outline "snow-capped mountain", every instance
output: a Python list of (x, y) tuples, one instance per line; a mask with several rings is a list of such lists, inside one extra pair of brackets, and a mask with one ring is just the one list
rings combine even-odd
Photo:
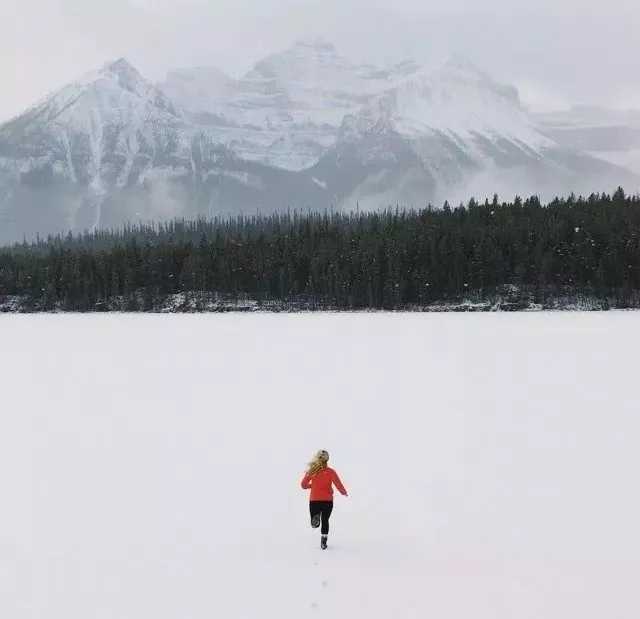
[(632, 173), (559, 144), (523, 109), (515, 89), (497, 82), (462, 58), (431, 68), (408, 62), (382, 69), (350, 62), (324, 41), (301, 42), (258, 63), (238, 80), (213, 67), (171, 71), (164, 82), (154, 86), (124, 59), (109, 64), (52, 95), (0, 129), (0, 240), (13, 240), (39, 233), (120, 225), (125, 221), (201, 216), (238, 212), (268, 212), (285, 208), (378, 208), (398, 204), (414, 206), (502, 193), (542, 194), (604, 190), (622, 183), (634, 191), (640, 183)]
[(53, 94), (18, 118), (0, 127), (0, 241), (13, 240), (34, 234), (120, 225), (126, 221), (131, 221), (212, 215), (218, 212), (272, 210), (275, 205), (289, 204), (292, 196), (304, 196), (310, 206), (317, 207), (324, 192), (309, 177), (238, 158), (213, 132), (208, 132), (186, 118), (163, 92), (146, 80), (124, 59), (112, 63)]
[(66, 87), (35, 106), (20, 117), (0, 128), (0, 185), (15, 208), (4, 213), (10, 226), (14, 217), (23, 222), (32, 218), (45, 218), (43, 229), (94, 227), (104, 222), (102, 206), (113, 190), (124, 187), (163, 166), (173, 166), (172, 156), (186, 146), (180, 143), (184, 134), (185, 123), (170, 100), (158, 89), (146, 81), (124, 60), (118, 60)]
[(522, 106), (516, 89), (499, 83), (464, 59), (454, 58), (439, 67), (414, 71), (396, 84), (373, 96), (355, 113), (345, 117), (335, 144), (314, 168), (314, 177), (331, 186), (333, 178), (347, 180), (338, 203), (349, 205), (358, 204), (376, 208), (397, 204), (419, 206), (428, 201), (466, 201), (472, 195), (482, 199), (496, 192), (503, 195), (534, 194), (549, 197), (563, 193), (600, 191), (621, 184), (635, 188), (640, 187), (640, 180), (629, 172), (572, 149), (564, 148), (540, 130), (535, 120)]
[(355, 65), (340, 55), (332, 45), (320, 40), (299, 42), (284, 52), (272, 55), (259, 62), (241, 79), (233, 80), (216, 69), (196, 69), (171, 72), (161, 87), (197, 123), (205, 125), (242, 158), (289, 170), (300, 171), (314, 165), (326, 150), (335, 144), (339, 128), (345, 116), (354, 113), (373, 96), (393, 86), (419, 69), (414, 63), (403, 63), (384, 71), (368, 65)]

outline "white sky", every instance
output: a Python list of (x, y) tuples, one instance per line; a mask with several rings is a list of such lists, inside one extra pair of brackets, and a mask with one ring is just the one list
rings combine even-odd
[(238, 75), (267, 53), (285, 48), (296, 39), (319, 35), (333, 42), (342, 53), (357, 60), (369, 60), (382, 63), (411, 57), (419, 61), (453, 52), (465, 54), (497, 78), (517, 84), (526, 103), (541, 108), (564, 106), (574, 102), (600, 104), (618, 107), (640, 107), (640, 2), (629, 0), (537, 0), (487, 0), (472, 2), (451, 0), (134, 0), (0, 0), (0, 120), (13, 116), (50, 91), (115, 57), (125, 56), (148, 77), (159, 81), (167, 70), (176, 66), (213, 65)]

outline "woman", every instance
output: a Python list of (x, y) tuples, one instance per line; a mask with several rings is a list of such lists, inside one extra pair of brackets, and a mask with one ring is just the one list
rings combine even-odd
[(329, 521), (333, 508), (333, 484), (343, 496), (349, 496), (336, 472), (328, 466), (329, 455), (327, 451), (321, 450), (316, 455), (313, 460), (309, 463), (307, 471), (302, 480), (301, 485), (302, 489), (311, 489), (310, 498), (310, 507), (311, 525), (314, 529), (321, 525), (321, 548), (326, 549), (329, 530)]

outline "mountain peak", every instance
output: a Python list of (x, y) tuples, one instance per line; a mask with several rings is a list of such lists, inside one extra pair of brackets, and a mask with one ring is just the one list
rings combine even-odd
[(149, 85), (145, 79), (140, 73), (127, 59), (122, 57), (114, 61), (109, 62), (105, 64), (98, 74), (105, 76), (115, 80), (121, 88), (137, 94), (142, 90), (147, 90)]
[(117, 58), (119, 59), (108, 62), (104, 65), (103, 70), (114, 73), (129, 72), (133, 71), (137, 72), (131, 63), (124, 57)]
[(54, 121), (57, 125), (84, 131), (90, 118), (94, 120), (99, 117), (107, 124), (113, 118), (124, 113), (129, 114), (133, 109), (153, 108), (158, 115), (168, 114), (176, 119), (180, 114), (164, 93), (148, 81), (124, 57), (110, 62), (56, 91), (28, 110), (20, 118), (23, 126), (26, 118), (45, 125)]
[(245, 77), (249, 79), (270, 80), (275, 78), (283, 82), (305, 81), (310, 75), (316, 78), (318, 70), (333, 70), (337, 67), (338, 72), (350, 64), (338, 54), (334, 45), (321, 38), (312, 38), (297, 41), (293, 45), (282, 51), (269, 55), (255, 64), (253, 68)]

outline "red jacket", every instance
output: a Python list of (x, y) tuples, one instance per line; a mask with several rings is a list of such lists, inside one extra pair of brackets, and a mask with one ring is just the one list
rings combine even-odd
[(333, 501), (333, 484), (343, 496), (347, 496), (347, 492), (336, 472), (331, 468), (327, 467), (312, 475), (313, 474), (306, 473), (301, 482), (302, 489), (311, 489), (310, 497), (310, 501)]

